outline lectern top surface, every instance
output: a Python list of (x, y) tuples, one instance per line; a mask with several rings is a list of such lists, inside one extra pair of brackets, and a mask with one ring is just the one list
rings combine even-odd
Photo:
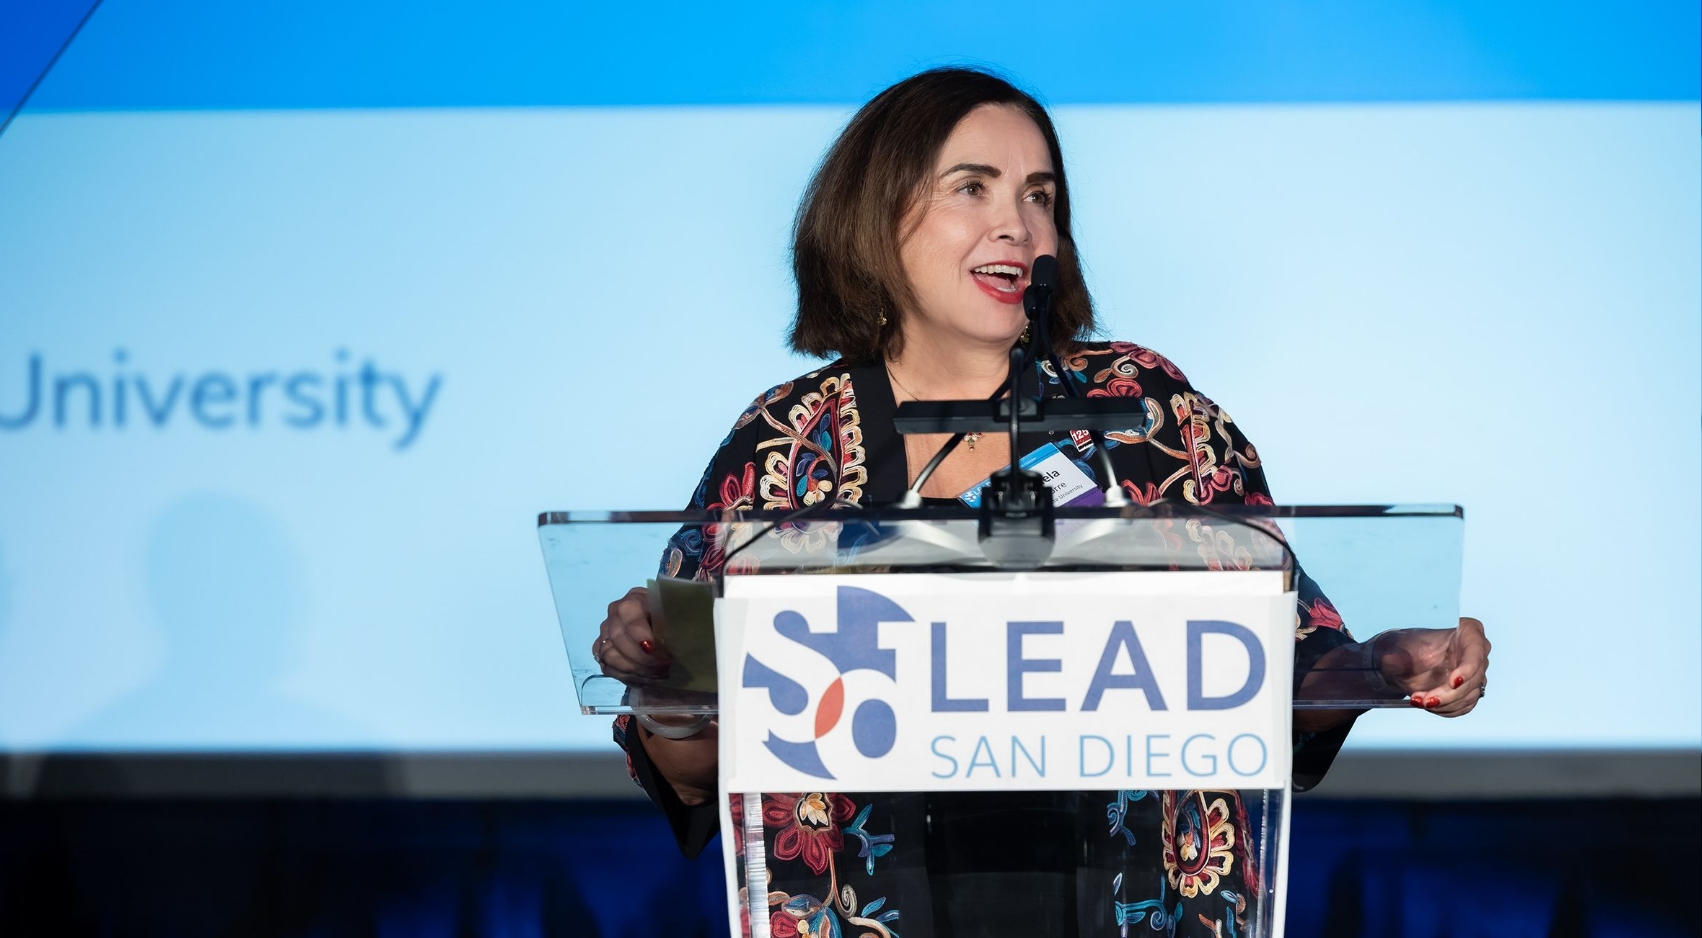
[[(684, 662), (691, 647), (710, 648), (712, 607), (721, 591), (719, 578), (695, 586), (701, 597), (668, 581), (677, 565), (669, 561), (684, 549), (716, 558), (715, 568), (731, 576), (790, 574), (854, 576), (906, 573), (958, 576), (1011, 575), (1012, 569), (989, 560), (975, 509), (930, 506), (918, 509), (885, 508), (804, 515), (770, 512), (551, 512), (540, 516), (538, 533), (581, 708), (588, 713), (628, 712), (638, 706), (633, 688), (604, 672), (591, 653), (611, 603), (635, 587), (648, 590), (653, 606), (667, 605), (670, 655)], [(1325, 616), (1363, 638), (1390, 628), (1452, 628), (1458, 617), (1464, 513), (1455, 505), (1264, 506), (1204, 507), (1167, 503), (1123, 509), (1059, 508), (1048, 553), (1029, 568), (1033, 575), (1091, 576), (1100, 572), (1211, 575), (1219, 571), (1271, 571), (1291, 588), (1305, 576), (1328, 597)], [(647, 710), (713, 711), (714, 695), (646, 685)], [(706, 652), (699, 676), (706, 680), (714, 671)]]
[[(1230, 517), (1235, 519), (1412, 518), (1464, 518), (1463, 507), (1453, 504), (1284, 505), (1246, 505), (1202, 506), (1159, 503), (1122, 509), (1100, 506), (1056, 508), (1056, 518), (1071, 520), (1193, 515)], [(808, 519), (843, 518), (846, 513), (792, 512), (751, 510), (731, 512), (703, 511), (593, 509), (539, 512), (538, 526), (581, 524), (722, 523), (730, 521), (772, 522)], [(910, 509), (888, 506), (856, 509), (855, 517), (865, 520), (910, 520), (933, 521), (972, 520), (978, 517), (978, 510), (965, 506), (928, 506)]]

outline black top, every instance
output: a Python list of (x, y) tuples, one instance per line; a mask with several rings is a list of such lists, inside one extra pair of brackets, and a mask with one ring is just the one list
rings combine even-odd
[[(1259, 879), (1255, 829), (1238, 791), (1111, 791), (1055, 793), (935, 793), (929, 794), (769, 793), (762, 796), (771, 934), (903, 935), (1116, 934), (1123, 924), (1184, 935), (1245, 934)], [(741, 415), (713, 457), (688, 507), (695, 510), (760, 509), (795, 511), (829, 498), (835, 511), (896, 502), (909, 483), (905, 449), (891, 422), (896, 400), (884, 366), (836, 363), (764, 392)], [(1123, 490), (1137, 504), (1168, 498), (1198, 505), (1271, 504), (1258, 454), (1227, 413), (1192, 388), (1174, 364), (1149, 350), (1127, 343), (1088, 344), (1063, 363), (1082, 396), (1138, 397), (1147, 411), (1144, 426), (1106, 432), (1107, 446)], [(616, 721), (615, 739), (626, 749), (634, 778), (667, 816), (683, 853), (697, 855), (718, 829), (716, 805), (686, 807), (655, 770), (624, 716)], [(1352, 640), (1329, 601), (1303, 572), (1297, 573), (1296, 686), (1322, 654)], [(718, 546), (684, 530), (667, 546), (662, 574), (710, 579), (722, 568)], [(1345, 726), (1324, 733), (1295, 735), (1294, 786), (1301, 790), (1319, 781), (1349, 732)], [(1086, 433), (1024, 435), (1019, 453), (1052, 442), (1097, 473)], [(1065, 396), (1059, 377), (1041, 365), (1032, 378), (1054, 396)], [(1204, 553), (1216, 549), (1208, 536), (1189, 547)], [(733, 793), (733, 817), (741, 816), (741, 796)]]

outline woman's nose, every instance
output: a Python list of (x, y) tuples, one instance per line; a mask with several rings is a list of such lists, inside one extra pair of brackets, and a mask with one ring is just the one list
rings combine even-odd
[(995, 210), (996, 214), (993, 219), (989, 234), (992, 239), (1018, 244), (1026, 243), (1032, 237), (1029, 228), (1019, 205), (1001, 203)]

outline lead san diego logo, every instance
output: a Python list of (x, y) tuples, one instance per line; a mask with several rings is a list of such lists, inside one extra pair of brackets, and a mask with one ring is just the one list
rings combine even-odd
[[(804, 614), (789, 610), (777, 612), (772, 623), (777, 634), (799, 646), (798, 655), (813, 654), (826, 661), (827, 667), (798, 668), (799, 661), (766, 663), (748, 653), (743, 661), (742, 686), (765, 691), (773, 710), (788, 717), (808, 717), (792, 724), (808, 728), (809, 733), (790, 732), (791, 739), (768, 729), (763, 746), (788, 767), (818, 778), (833, 780), (835, 776), (823, 759), (821, 741), (837, 730), (843, 733), (848, 719), (852, 745), (866, 759), (879, 759), (892, 751), (897, 733), (896, 713), (889, 702), (877, 696), (862, 696), (847, 715), (848, 681), (866, 688), (859, 672), (870, 672), (897, 681), (896, 652), (878, 647), (878, 623), (914, 621), (909, 613), (891, 599), (866, 589), (841, 585), (837, 590), (835, 630), (813, 632)], [(795, 679), (805, 669), (817, 675), (813, 678)]]
[(729, 580), (720, 616), (732, 672), (723, 686), (738, 703), (726, 710), (729, 782), (752, 792), (818, 786), (861, 791), (1061, 789), (1089, 784), (1139, 788), (1280, 782), (1288, 767), (1279, 757), (1292, 718), (1279, 690), (1288, 686), (1287, 656), (1267, 653), (1291, 641), (1294, 601), (1279, 576), (1222, 580), (1245, 592), (1199, 596), (1194, 579), (1137, 573), (1105, 573), (1085, 586), (1078, 575), (1035, 575), (1018, 586), (971, 575), (748, 576)]

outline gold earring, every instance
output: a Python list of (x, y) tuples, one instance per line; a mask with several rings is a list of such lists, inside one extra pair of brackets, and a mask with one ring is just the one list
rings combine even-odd
[(887, 325), (888, 321), (884, 311), (880, 312), (878, 322), (879, 326), (883, 327)]
[(1025, 345), (1029, 343), (1030, 339), (1030, 326), (1025, 325), (1019, 341)]

